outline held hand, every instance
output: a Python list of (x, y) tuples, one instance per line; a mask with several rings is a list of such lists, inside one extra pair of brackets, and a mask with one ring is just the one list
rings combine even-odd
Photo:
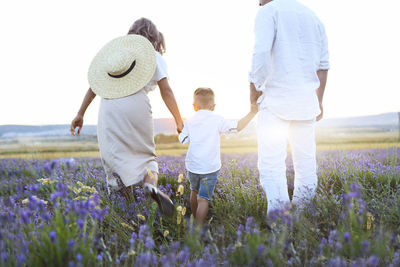
[(78, 134), (79, 135), (83, 125), (83, 116), (79, 115), (77, 115), (73, 120), (71, 123), (70, 131), (73, 136), (77, 136), (76, 135), (75, 129), (78, 127), (77, 135)]
[(258, 98), (264, 93), (261, 91), (256, 91), (252, 94), (251, 99), (251, 103), (254, 104), (252, 103), (257, 103)]
[(323, 117), (323, 106), (321, 102), (319, 106), (320, 107), (321, 113), (316, 117), (316, 121), (320, 121)]
[(254, 84), (252, 83), (250, 83), (250, 100), (251, 104), (256, 104), (258, 99), (262, 94), (262, 91), (257, 91)]
[(177, 122), (176, 122), (178, 135), (179, 134), (182, 132), (184, 125), (183, 121), (181, 120)]

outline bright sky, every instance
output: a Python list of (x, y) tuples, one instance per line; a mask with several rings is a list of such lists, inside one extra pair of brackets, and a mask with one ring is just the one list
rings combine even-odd
[[(140, 17), (150, 18), (165, 35), (167, 46), (165, 57), (169, 71), (170, 81), (183, 117), (192, 116), (192, 93), (199, 85), (213, 88), (216, 94), (216, 112), (228, 118), (239, 118), (247, 113), (249, 94), (247, 76), (249, 69), (253, 43), (253, 25), (258, 6), (258, 0), (177, 0), (127, 1), (73, 0), (65, 1), (43, 0), (16, 0), (0, 2), (0, 31), (2, 35), (0, 54), (0, 124), (69, 124), (78, 110), (88, 86), (87, 71), (92, 58), (105, 43), (114, 38), (126, 34), (132, 23)], [(364, 115), (400, 111), (400, 87), (399, 82), (400, 42), (399, 27), (400, 23), (399, 2), (394, 0), (299, 0), (315, 11), (325, 25), (329, 40), (331, 63), (324, 104), (326, 118)], [(171, 117), (160, 97), (158, 90), (150, 93), (154, 117)], [(86, 111), (85, 124), (96, 124), (99, 101), (98, 97)]]

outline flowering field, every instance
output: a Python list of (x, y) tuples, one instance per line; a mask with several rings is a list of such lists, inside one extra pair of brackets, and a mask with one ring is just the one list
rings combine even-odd
[[(347, 151), (330, 151), (319, 152), (319, 188), (315, 199), (305, 202), (302, 210), (289, 207), (273, 213), (266, 219), (266, 198), (258, 183), (257, 154), (235, 155), (222, 155), (223, 164), (205, 228), (201, 229), (194, 228), (189, 205), (189, 187), (184, 168), (184, 157), (160, 156), (158, 160), (160, 169), (159, 183), (161, 190), (170, 195), (176, 205), (176, 214), (171, 218), (161, 218), (155, 205), (146, 199), (140, 186), (135, 187), (132, 201), (127, 203), (120, 195), (107, 195), (105, 177), (99, 159), (74, 159), (40, 160), (0, 159), (0, 266), (215, 266), (400, 266), (400, 149)], [(288, 165), (289, 189), (293, 178), (292, 166), (289, 158)]]

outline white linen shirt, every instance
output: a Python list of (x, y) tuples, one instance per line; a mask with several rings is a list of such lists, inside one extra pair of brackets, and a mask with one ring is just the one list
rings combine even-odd
[(220, 151), (220, 133), (237, 132), (237, 126), (238, 122), (235, 120), (227, 120), (209, 110), (199, 110), (193, 117), (186, 120), (182, 131), (179, 137), (179, 141), (183, 144), (190, 143), (189, 146), (185, 161), (186, 169), (192, 173), (201, 174), (208, 174), (217, 171), (221, 168)]
[(259, 8), (255, 23), (255, 42), (251, 70), (249, 74), (249, 81), (253, 83), (258, 91), (263, 91), (262, 95), (257, 101), (260, 105), (260, 109), (268, 109), (283, 120), (309, 120), (314, 118), (320, 113), (319, 104), (316, 92), (320, 84), (317, 74), (317, 70), (328, 70), (330, 66), (327, 39), (323, 24), (312, 11), (295, 0), (275, 0)]

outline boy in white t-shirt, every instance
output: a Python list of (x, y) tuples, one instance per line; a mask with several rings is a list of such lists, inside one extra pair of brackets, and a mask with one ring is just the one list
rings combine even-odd
[(242, 130), (253, 118), (257, 114), (258, 109), (256, 104), (251, 106), (251, 111), (239, 121), (235, 120), (226, 120), (222, 117), (213, 113), (215, 107), (214, 98), (214, 92), (209, 88), (198, 88), (194, 93), (194, 101), (193, 106), (196, 113), (193, 117), (185, 121), (184, 128), (179, 136), (179, 140), (182, 144), (186, 144), (190, 143), (185, 162), (191, 189), (190, 202), (192, 213), (195, 218), (197, 224), (202, 225), (208, 213), (209, 202), (213, 193), (215, 185), (217, 181), (219, 171), (221, 167), (220, 152), (220, 133), (236, 132)]

